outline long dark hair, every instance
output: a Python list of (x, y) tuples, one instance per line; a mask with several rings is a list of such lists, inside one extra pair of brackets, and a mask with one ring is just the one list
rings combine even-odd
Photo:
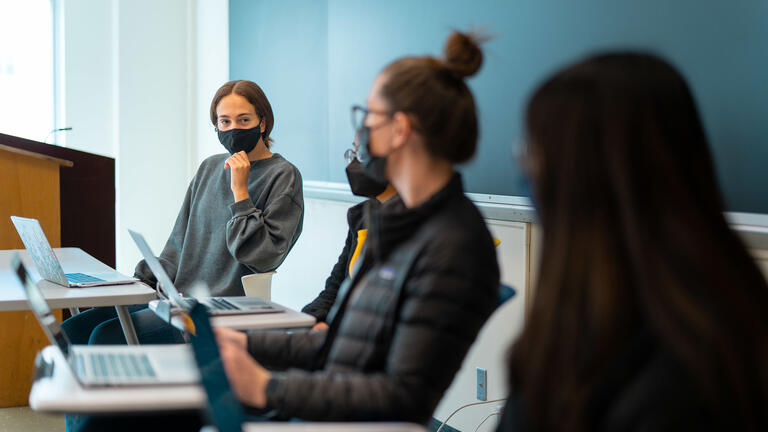
[(594, 430), (593, 399), (607, 368), (637, 339), (649, 334), (655, 348), (672, 356), (710, 417), (731, 426), (734, 421), (747, 430), (764, 430), (768, 407), (768, 285), (742, 243), (727, 224), (704, 131), (691, 93), (683, 77), (668, 63), (650, 54), (617, 53), (595, 56), (563, 70), (540, 86), (530, 101), (526, 115), (527, 143), (526, 168), (532, 181), (543, 234), (540, 264), (532, 308), (524, 330), (510, 352), (510, 384), (520, 397), (531, 430)]

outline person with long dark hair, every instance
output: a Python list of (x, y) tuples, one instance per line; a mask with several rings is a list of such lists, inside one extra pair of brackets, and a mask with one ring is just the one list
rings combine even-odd
[(499, 430), (562, 431), (768, 430), (768, 285), (754, 262), (723, 216), (724, 208), (706, 138), (692, 95), (683, 77), (668, 63), (653, 55), (638, 53), (613, 53), (591, 57), (556, 74), (536, 90), (526, 111), (527, 147), (523, 166), (530, 180), (543, 233), (540, 264), (533, 302), (524, 330), (510, 351), (510, 396)]

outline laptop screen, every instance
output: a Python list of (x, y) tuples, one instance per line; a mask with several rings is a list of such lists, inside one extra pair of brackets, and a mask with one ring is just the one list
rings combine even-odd
[(11, 216), (12, 221), (21, 239), (43, 278), (52, 282), (65, 286), (69, 285), (63, 270), (40, 225), (36, 219), (17, 217), (19, 216)]
[(151, 250), (144, 237), (139, 233), (129, 229), (129, 233), (133, 239), (151, 270), (169, 297), (178, 307), (184, 304), (177, 290), (159, 261)]
[(11, 264), (13, 269), (25, 291), (28, 302), (39, 322), (51, 341), (58, 346), (67, 359), (69, 356), (71, 343), (60, 327), (40, 289), (31, 279), (17, 252), (11, 259)]

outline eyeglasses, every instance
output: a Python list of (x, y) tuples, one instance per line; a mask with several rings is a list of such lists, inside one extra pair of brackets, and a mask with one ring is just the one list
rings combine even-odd
[(349, 164), (354, 161), (357, 157), (357, 153), (355, 149), (353, 148), (348, 148), (344, 153), (344, 157), (346, 164)]
[(360, 130), (364, 125), (366, 117), (370, 114), (379, 114), (386, 115), (391, 117), (393, 113), (389, 111), (374, 110), (364, 107), (360, 105), (353, 105), (351, 108), (351, 120), (353, 128), (356, 132)]
[(344, 154), (344, 159), (348, 165), (356, 159), (362, 163), (367, 163), (370, 159), (370, 155), (367, 146), (369, 129), (365, 128), (360, 128), (355, 133), (355, 139), (352, 145), (352, 148), (347, 149)]
[[(353, 105), (351, 108), (351, 120), (355, 133), (355, 140), (357, 141), (361, 133), (369, 133), (365, 128), (365, 120), (368, 115), (372, 113), (385, 115), (391, 118), (394, 113), (387, 111), (371, 110), (371, 109), (358, 105)], [(370, 157), (367, 152), (367, 148), (360, 148), (355, 144), (353, 142), (353, 148), (347, 149), (344, 154), (344, 158), (347, 164), (351, 163), (354, 159), (358, 159), (361, 163), (367, 161)], [(385, 122), (380, 125), (381, 126), (389, 122)], [(378, 126), (373, 127), (368, 129), (374, 129)], [(365, 140), (367, 143), (367, 138)]]

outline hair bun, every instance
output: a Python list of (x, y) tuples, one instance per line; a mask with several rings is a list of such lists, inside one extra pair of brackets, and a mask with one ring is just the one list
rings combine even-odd
[(460, 78), (463, 78), (474, 75), (481, 67), (483, 60), (483, 54), (479, 45), (484, 42), (484, 38), (478, 35), (471, 33), (465, 33), (454, 31), (449, 37), (444, 47), (444, 66)]

